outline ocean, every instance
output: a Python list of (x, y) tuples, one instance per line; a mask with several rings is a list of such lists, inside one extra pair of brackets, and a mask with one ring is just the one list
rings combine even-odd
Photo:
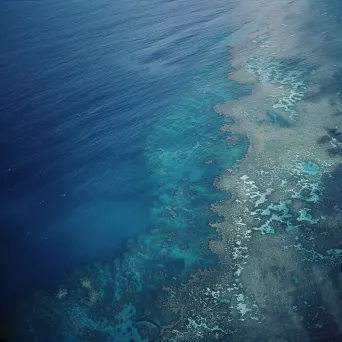
[[(100, 0), (95, 2), (5, 1), (1, 3), (1, 20), (2, 25), (0, 66), (1, 140), (1, 273), (6, 281), (1, 282), (1, 302), (9, 302), (37, 288), (56, 286), (65, 272), (85, 263), (124, 253), (128, 239), (135, 239), (158, 225), (156, 215), (160, 193), (159, 168), (150, 154), (157, 150), (169, 147), (181, 153), (201, 142), (208, 144), (208, 135), (218, 134), (219, 125), (205, 129), (194, 127), (194, 114), (201, 123), (215, 123), (216, 117), (212, 110), (213, 104), (227, 97), (227, 40), (233, 27), (224, 18), (233, 5), (224, 1), (191, 3), (184, 1), (120, 1), (114, 2)], [(179, 166), (171, 165), (168, 181), (171, 186), (181, 178), (189, 177), (196, 181), (207, 174), (207, 193), (199, 192), (196, 201), (206, 210), (211, 203), (212, 184), (214, 176), (219, 174), (220, 166), (205, 168), (202, 160), (194, 152), (194, 160), (186, 165), (186, 158), (180, 159)], [(218, 151), (207, 149), (208, 159), (215, 157)], [(176, 128), (171, 132), (161, 132), (172, 125)], [(206, 220), (201, 224), (204, 228), (211, 215), (208, 211)]]
[(341, 119), (341, 8), (337, 1), (303, 0), (186, 1), (182, 0), (82, 1), (3, 0), (0, 4), (1, 42), (0, 65), (0, 175), (1, 182), (0, 233), (0, 302), (0, 337), (7, 341), (62, 342), (229, 342), (261, 341), (278, 342), (309, 342), (325, 338), (340, 342), (342, 334), (341, 271), (342, 237), (338, 228), (342, 224), (340, 123)]

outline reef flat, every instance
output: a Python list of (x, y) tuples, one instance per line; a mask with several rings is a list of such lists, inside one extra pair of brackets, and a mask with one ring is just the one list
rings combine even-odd
[[(249, 151), (233, 170), (229, 170), (216, 179), (215, 184), (217, 188), (230, 194), (230, 200), (214, 203), (211, 209), (225, 220), (211, 225), (220, 235), (220, 240), (210, 241), (210, 249), (219, 259), (220, 268), (213, 270), (203, 270), (192, 275), (191, 281), (178, 288), (167, 288), (172, 294), (160, 304), (172, 309), (177, 319), (163, 329), (163, 341), (339, 341), (342, 335), (342, 313), (341, 290), (342, 286), (341, 257), (342, 236), (341, 231), (341, 182), (340, 165), (342, 157), (337, 128), (341, 123), (341, 95), (336, 76), (339, 72), (338, 58), (341, 48), (334, 17), (327, 19), (328, 13), (320, 17), (318, 5), (310, 1), (244, 1), (233, 15), (240, 17), (253, 13), (254, 17), (236, 33), (232, 43), (232, 70), (229, 79), (242, 83), (254, 84), (251, 94), (238, 99), (229, 100), (215, 106), (216, 113), (233, 119), (235, 123), (223, 125), (220, 130), (245, 135), (249, 138)], [(327, 31), (316, 35), (309, 34), (314, 24), (323, 30), (331, 25)], [(328, 36), (330, 45), (336, 45), (336, 53), (329, 55), (326, 41)]]

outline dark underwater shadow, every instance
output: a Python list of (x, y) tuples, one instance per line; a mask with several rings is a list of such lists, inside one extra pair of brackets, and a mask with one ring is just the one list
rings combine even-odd
[[(337, 342), (342, 341), (342, 258), (336, 257), (334, 263), (327, 267), (317, 266), (313, 266), (311, 271), (312, 277), (312, 284), (307, 285), (308, 292), (313, 292), (309, 296), (311, 304), (310, 308), (303, 306), (301, 311), (305, 323), (303, 326), (312, 342)], [(322, 191), (321, 201), (312, 206), (316, 217), (325, 218), (326, 224), (322, 224), (315, 233), (315, 244), (317, 247), (317, 252), (323, 255), (329, 250), (338, 250), (342, 249), (342, 162), (330, 173), (323, 176), (322, 181)], [(326, 153), (330, 153), (328, 147)]]

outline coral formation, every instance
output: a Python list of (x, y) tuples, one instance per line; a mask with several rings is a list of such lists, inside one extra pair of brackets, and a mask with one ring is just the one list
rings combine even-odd
[[(337, 274), (341, 263), (339, 248), (342, 242), (342, 235), (336, 228), (342, 223), (340, 217), (323, 214), (327, 193), (327, 177), (333, 173), (341, 161), (339, 154), (329, 154), (326, 145), (318, 142), (316, 138), (324, 134), (326, 126), (335, 128), (339, 121), (334, 113), (341, 108), (338, 91), (314, 99), (306, 95), (309, 87), (326, 75), (325, 65), (310, 66), (309, 59), (302, 63), (294, 63), (299, 49), (295, 38), (291, 41), (293, 26), (289, 17), (282, 18), (282, 12), (277, 6), (275, 19), (269, 19), (267, 36), (263, 31), (234, 49), (232, 78), (241, 82), (255, 82), (251, 95), (237, 99), (228, 100), (223, 104), (214, 106), (217, 113), (233, 118), (234, 123), (224, 125), (221, 130), (246, 135), (250, 141), (248, 153), (233, 172), (227, 172), (216, 179), (215, 186), (230, 193), (230, 201), (213, 204), (212, 209), (225, 220), (211, 225), (220, 233), (221, 241), (210, 241), (210, 248), (219, 258), (220, 267), (218, 274), (202, 284), (200, 280), (194, 289), (188, 288), (185, 292), (199, 294), (195, 299), (178, 301), (182, 296), (183, 288), (173, 289), (174, 295), (168, 299), (168, 305), (181, 306), (182, 320), (170, 325), (164, 341), (213, 341), (220, 338), (215, 334), (218, 329), (232, 341), (280, 340), (289, 341), (310, 341), (312, 336), (328, 333), (332, 338), (342, 330), (340, 310), (336, 308), (339, 296), (338, 289), (330, 283), (322, 287), (323, 279), (329, 281), (328, 272)], [(294, 12), (301, 6), (305, 6), (305, 0), (289, 4), (278, 4)], [(283, 36), (288, 41), (287, 50), (274, 49)], [(327, 141), (333, 144), (337, 139), (333, 131)], [(279, 117), (289, 125), (273, 125)], [(283, 22), (285, 26), (278, 30), (271, 26)], [(199, 319), (197, 302), (202, 307)], [(214, 333), (208, 327), (215, 327)]]

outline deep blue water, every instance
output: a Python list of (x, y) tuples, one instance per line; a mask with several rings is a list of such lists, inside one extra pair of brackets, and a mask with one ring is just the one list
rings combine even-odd
[[(31, 290), (58, 282), (63, 272), (83, 263), (124, 252), (127, 239), (136, 238), (156, 227), (155, 217), (159, 201), (168, 201), (165, 192), (161, 194), (158, 176), (161, 172), (152, 154), (170, 145), (171, 136), (177, 151), (184, 149), (187, 156), (173, 157), (161, 163), (187, 165), (184, 169), (180, 167), (171, 172), (169, 182), (187, 177), (195, 183), (206, 175), (183, 161), (199, 147), (207, 144), (208, 128), (203, 115), (214, 116), (210, 110), (213, 104), (227, 97), (222, 80), (219, 86), (222, 93), (218, 95), (214, 86), (218, 76), (225, 80), (227, 69), (227, 49), (225, 41), (232, 29), (225, 19), (225, 15), (233, 5), (223, 0), (189, 2), (184, 0), (114, 1), (101, 0), (89, 2), (64, 1), (1, 1), (0, 6), (0, 41), (1, 45), (0, 64), (0, 168), (1, 185), (0, 240), (1, 260), (0, 271), (6, 281), (0, 284), (1, 300), (18, 296)], [(221, 168), (216, 167), (209, 172), (207, 182), (208, 188)], [(198, 197), (193, 204), (199, 208), (209, 206), (211, 198), (202, 201)], [(209, 150), (205, 157), (218, 158), (218, 151)], [(196, 115), (200, 112), (202, 116), (195, 120), (178, 120)], [(207, 193), (207, 188), (196, 187), (190, 191)], [(219, 131), (217, 122), (209, 135)], [(190, 130), (196, 120), (199, 125), (197, 130)], [(172, 131), (171, 123), (181, 123)], [(165, 135), (167, 140), (162, 143), (159, 137)], [(228, 159), (233, 164), (233, 152)], [(164, 127), (169, 127), (171, 131), (163, 132)]]

